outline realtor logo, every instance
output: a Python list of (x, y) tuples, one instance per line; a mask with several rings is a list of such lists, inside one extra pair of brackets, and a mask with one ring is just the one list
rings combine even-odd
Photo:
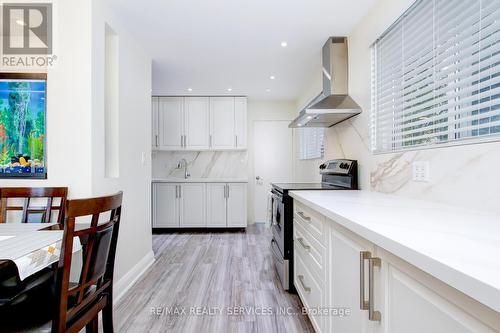
[(3, 55), (31, 55), (35, 54), (42, 55), (47, 55), (52, 53), (52, 3), (22, 3), (24, 4), (14, 3), (7, 4), (3, 3)]

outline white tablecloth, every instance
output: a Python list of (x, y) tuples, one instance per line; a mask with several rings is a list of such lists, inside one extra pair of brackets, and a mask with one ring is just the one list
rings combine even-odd
[[(60, 254), (61, 243), (63, 235), (63, 231), (55, 230), (40, 230), (53, 224), (39, 223), (24, 224), (20, 223), (6, 223), (0, 225), (0, 259), (5, 259), (12, 260), (17, 266), (21, 280), (23, 280), (29, 276), (58, 261)], [(82, 248), (78, 236), (73, 240), (73, 253), (79, 252)]]

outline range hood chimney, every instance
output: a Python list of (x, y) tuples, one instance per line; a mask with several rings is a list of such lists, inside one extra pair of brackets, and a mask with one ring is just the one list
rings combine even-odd
[(361, 108), (348, 94), (348, 56), (347, 37), (330, 37), (322, 48), (323, 78), (323, 91), (315, 98), (300, 112), (298, 117), (288, 125), (290, 128), (311, 127), (330, 127), (356, 115), (361, 113)]

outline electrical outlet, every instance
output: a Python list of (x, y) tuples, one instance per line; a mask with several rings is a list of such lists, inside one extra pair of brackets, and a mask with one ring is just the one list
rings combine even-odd
[(429, 182), (430, 178), (430, 169), (429, 162), (427, 161), (414, 161), (412, 167), (412, 175), (413, 181), (420, 182)]

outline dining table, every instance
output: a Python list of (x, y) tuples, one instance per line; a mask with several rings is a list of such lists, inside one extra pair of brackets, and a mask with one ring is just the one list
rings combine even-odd
[[(23, 280), (47, 267), (59, 261), (63, 236), (63, 231), (58, 227), (57, 223), (0, 223), (0, 260), (12, 260), (18, 268), (19, 278)], [(81, 262), (81, 252), (82, 247), (79, 238), (75, 237), (73, 243), (73, 258), (76, 258), (75, 262)]]

